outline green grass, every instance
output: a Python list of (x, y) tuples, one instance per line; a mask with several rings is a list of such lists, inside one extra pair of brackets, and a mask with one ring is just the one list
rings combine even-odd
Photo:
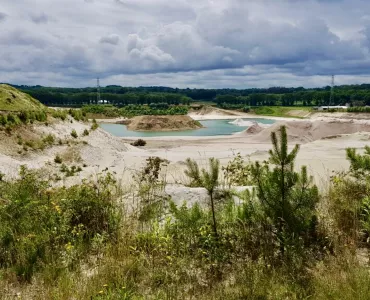
[(303, 118), (305, 114), (307, 114), (311, 112), (311, 107), (303, 107), (305, 106), (299, 107), (295, 106), (293, 107), (271, 106), (264, 106), (262, 107), (252, 107), (251, 111), (258, 115), (270, 116), (281, 117)]
[(0, 84), (0, 110), (5, 111), (37, 111), (45, 109), (44, 105), (37, 100), (33, 98), (29, 95), (22, 92), (8, 85)]

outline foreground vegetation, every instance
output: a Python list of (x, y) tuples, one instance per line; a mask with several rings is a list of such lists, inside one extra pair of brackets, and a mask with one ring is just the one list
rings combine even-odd
[[(370, 147), (362, 156), (352, 149), (346, 150), (351, 166), (350, 171), (333, 176), (329, 193), (321, 196), (304, 166), (299, 172), (295, 172), (294, 163), (299, 147), (288, 150), (286, 128), (272, 134), (272, 148), (268, 162), (247, 163), (239, 154), (222, 170), (217, 159), (210, 159), (208, 168), (202, 168), (193, 160), (186, 160), (186, 184), (192, 187), (204, 187), (208, 193), (208, 203), (176, 204), (164, 194), (166, 160), (159, 158), (148, 158), (146, 166), (135, 175), (136, 183), (132, 189), (121, 186), (110, 173), (99, 174), (98, 178), (69, 188), (50, 186), (43, 174), (22, 168), (18, 179), (13, 180), (0, 176), (0, 288), (3, 292), (0, 297), (10, 299), (18, 295), (26, 299), (264, 299), (367, 299), (370, 292), (370, 277), (367, 252), (370, 233), (370, 203), (369, 199), (370, 165)], [(255, 189), (237, 193), (233, 188), (239, 185), (254, 185)], [(366, 253), (365, 259), (359, 259), (358, 252)]]

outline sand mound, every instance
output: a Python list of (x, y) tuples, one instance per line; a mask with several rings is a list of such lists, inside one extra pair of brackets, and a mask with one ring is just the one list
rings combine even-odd
[(19, 111), (24, 110), (31, 111), (36, 111), (47, 108), (37, 100), (33, 98), (29, 95), (18, 90), (8, 85), (4, 84), (0, 84), (0, 110), (5, 111)]
[(203, 127), (199, 122), (194, 120), (188, 116), (183, 116), (178, 115), (174, 116), (142, 116), (134, 117), (127, 126), (127, 129), (135, 131), (177, 131), (188, 130), (199, 129)]
[(257, 134), (263, 131), (264, 129), (264, 128), (260, 126), (257, 122), (253, 122), (255, 123), (244, 131), (243, 130), (242, 134), (252, 135)]
[(191, 115), (202, 116), (209, 116), (207, 115), (216, 116), (235, 116), (239, 115), (235, 113), (234, 112), (225, 110), (215, 107), (207, 106), (203, 106), (200, 110), (196, 110), (191, 112)]
[(259, 142), (270, 142), (271, 133), (276, 131), (281, 127), (279, 126), (285, 125), (287, 129), (288, 137), (290, 142), (302, 143), (306, 143), (321, 139), (339, 135), (344, 134), (352, 134), (358, 132), (370, 132), (370, 124), (361, 124), (350, 121), (334, 121), (330, 122), (320, 121), (287, 121), (285, 122), (279, 122), (255, 135), (253, 138), (254, 141)]

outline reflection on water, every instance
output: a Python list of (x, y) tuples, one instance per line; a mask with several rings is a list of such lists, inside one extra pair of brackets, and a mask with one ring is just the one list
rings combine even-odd
[(230, 135), (242, 131), (249, 127), (253, 122), (257, 122), (266, 125), (275, 123), (275, 120), (263, 119), (247, 119), (246, 118), (242, 119), (244, 122), (237, 122), (238, 124), (230, 123), (236, 119), (220, 120), (208, 120), (200, 121), (205, 128), (200, 129), (196, 130), (178, 131), (168, 132), (145, 132), (131, 131), (127, 130), (126, 125), (116, 124), (100, 124), (101, 128), (102, 128), (113, 135), (120, 137), (147, 137), (170, 136), (207, 136)]

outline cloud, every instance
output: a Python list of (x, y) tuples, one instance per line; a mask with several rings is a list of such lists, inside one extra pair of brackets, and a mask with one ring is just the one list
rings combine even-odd
[(46, 14), (42, 12), (42, 13), (31, 14), (30, 17), (32, 21), (33, 22), (37, 24), (41, 24), (50, 22), (49, 21), (49, 17)]
[[(312, 0), (308, 1), (296, 0), (227, 0), (161, 0), (83, 1), (65, 0), (52, 6), (48, 0), (34, 0), (34, 5), (29, 6), (25, 0), (7, 2), (1, 8), (8, 14), (0, 13), (0, 23), (8, 15), (13, 16), (1, 23), (0, 40), (0, 63), (6, 72), (0, 74), (5, 82), (8, 78), (17, 83), (33, 80), (29, 74), (36, 74), (42, 84), (60, 85), (59, 80), (65, 84), (86, 86), (91, 79), (97, 76), (120, 82), (121, 78), (133, 85), (141, 85), (147, 82), (163, 85), (182, 85), (212, 87), (222, 86), (239, 87), (276, 84), (292, 86), (317, 83), (319, 78), (325, 78), (333, 73), (349, 80), (363, 80), (370, 74), (370, 12), (370, 2), (362, 0), (346, 0), (334, 1)], [(362, 7), (356, 11), (352, 7)]]
[(100, 38), (100, 43), (101, 43), (105, 44), (103, 43), (114, 45), (118, 45), (118, 44), (120, 40), (120, 39), (119, 35), (115, 34), (111, 34), (107, 36), (105, 36)]
[(0, 12), (0, 22), (4, 21), (7, 17), (8, 16), (4, 13)]

